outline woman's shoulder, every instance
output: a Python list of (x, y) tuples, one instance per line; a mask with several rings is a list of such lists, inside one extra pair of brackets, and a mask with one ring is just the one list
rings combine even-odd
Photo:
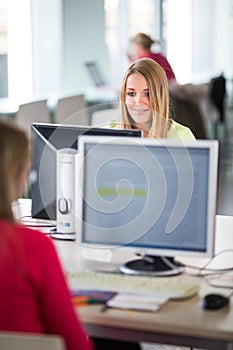
[(196, 139), (190, 128), (187, 127), (173, 120), (172, 120), (170, 128), (168, 132), (168, 138), (178, 138), (184, 140), (196, 140)]
[(54, 246), (51, 238), (46, 234), (38, 230), (33, 229), (19, 223), (15, 222), (10, 222), (6, 220), (0, 220), (0, 225), (1, 237), (2, 241), (9, 241), (12, 243), (12, 247), (15, 246), (23, 246), (26, 252), (30, 254), (37, 254), (38, 251), (48, 252), (49, 255), (54, 250)]
[(37, 246), (37, 245), (45, 248), (47, 247), (50, 251), (51, 247), (53, 250), (53, 245), (52, 240), (46, 233), (42, 232), (37, 229), (33, 229), (20, 224), (15, 226), (17, 226), (18, 233), (20, 233), (29, 244), (33, 246)]
[(40, 231), (37, 229), (33, 229), (22, 224), (18, 223), (10, 223), (12, 224), (8, 224), (8, 230), (10, 226), (11, 228), (11, 232), (13, 228), (13, 230), (15, 235), (19, 237), (25, 242), (26, 242), (31, 245), (38, 246), (40, 245), (45, 246), (49, 246), (53, 245), (51, 238), (45, 233)]

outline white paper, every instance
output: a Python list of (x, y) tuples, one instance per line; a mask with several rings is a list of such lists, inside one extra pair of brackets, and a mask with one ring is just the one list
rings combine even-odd
[(125, 309), (134, 310), (148, 311), (153, 312), (158, 311), (161, 307), (164, 304), (168, 301), (167, 297), (160, 296), (156, 296), (156, 297), (150, 295), (150, 296), (142, 294), (120, 293), (119, 293), (108, 301), (106, 305), (109, 307)]

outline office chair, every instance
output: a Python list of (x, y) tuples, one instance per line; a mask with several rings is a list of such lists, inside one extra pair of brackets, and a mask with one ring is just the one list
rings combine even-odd
[(110, 109), (99, 110), (92, 113), (91, 120), (91, 126), (96, 127), (106, 127), (106, 128), (110, 127), (111, 123), (115, 123), (119, 121), (119, 109), (117, 108), (108, 108)]
[(54, 119), (55, 123), (59, 124), (78, 125), (88, 126), (89, 124), (89, 116), (88, 107), (84, 97), (84, 95), (80, 94), (76, 95), (62, 98), (58, 99), (56, 108), (55, 109)]
[(213, 130), (214, 138), (219, 138), (219, 131), (222, 126), (223, 132), (222, 138), (224, 139), (226, 136), (226, 126), (225, 115), (226, 113), (225, 108), (226, 84), (226, 80), (223, 74), (221, 74), (221, 75), (211, 79), (210, 86), (210, 96), (211, 100), (217, 111), (218, 117), (218, 119), (214, 121), (213, 125), (212, 126)]
[(207, 137), (205, 128), (205, 124), (199, 107), (198, 103), (189, 99), (185, 98), (180, 98), (176, 96), (170, 94), (170, 101), (171, 118), (180, 123), (190, 128), (194, 135), (197, 139), (206, 139)]
[(224, 122), (225, 118), (225, 106), (224, 101), (225, 103), (226, 85), (226, 80), (223, 74), (222, 74), (219, 76), (211, 79), (211, 85), (210, 96), (212, 100), (218, 111), (219, 115), (219, 121)]
[(27, 131), (28, 135), (30, 135), (30, 128), (32, 123), (37, 122), (45, 123), (49, 123), (51, 122), (49, 110), (47, 104), (47, 100), (37, 100), (39, 101), (34, 101), (29, 103), (21, 104), (16, 114), (15, 120), (18, 125), (23, 128)]
[(28, 333), (11, 332), (5, 331), (0, 331), (0, 349), (3, 350), (60, 350), (64, 350), (66, 349), (64, 341), (62, 337), (55, 335), (44, 335)]

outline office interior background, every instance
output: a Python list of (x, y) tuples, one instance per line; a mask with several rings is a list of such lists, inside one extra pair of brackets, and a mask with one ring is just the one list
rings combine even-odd
[(228, 80), (228, 86), (230, 90), (233, 76), (233, 47), (232, 43), (233, 21), (233, 0), (144, 0), (88, 0), (84, 2), (80, 0), (14, 0), (0, 0), (0, 44), (1, 66), (1, 96), (23, 100), (35, 95), (46, 94), (56, 91), (83, 89), (91, 85), (90, 77), (84, 67), (85, 61), (96, 61), (106, 80), (114, 84), (120, 83), (123, 72), (128, 64), (125, 53), (128, 48), (129, 38), (139, 31), (145, 32), (161, 42), (155, 49), (163, 51), (167, 56), (176, 74), (179, 83), (202, 83), (223, 72)]
[(20, 0), (0, 0), (0, 101), (7, 98), (18, 103), (24, 103), (33, 98), (44, 96), (48, 97), (56, 92), (64, 93), (84, 92), (94, 86), (85, 67), (85, 61), (95, 61), (107, 83), (116, 86), (120, 83), (123, 74), (128, 64), (126, 52), (129, 48), (129, 41), (130, 37), (140, 31), (148, 33), (155, 39), (161, 42), (152, 48), (161, 51), (166, 55), (174, 70), (179, 84), (186, 84), (191, 83), (195, 85), (207, 83), (213, 78), (223, 73), (226, 79), (227, 92), (226, 97), (226, 121), (228, 130), (227, 137), (220, 141), (226, 141), (221, 148), (220, 171), (220, 189), (218, 209), (219, 214), (233, 215), (232, 190), (233, 186), (232, 146), (233, 114), (232, 110), (233, 100), (233, 46), (232, 42), (233, 24), (233, 0), (87, 0)]

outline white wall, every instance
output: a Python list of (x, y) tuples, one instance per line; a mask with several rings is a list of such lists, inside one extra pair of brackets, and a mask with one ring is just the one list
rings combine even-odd
[[(10, 19), (14, 30), (8, 34), (12, 37), (19, 37), (17, 46), (9, 47), (9, 88), (11, 97), (17, 99), (35, 95), (44, 95), (66, 89), (67, 91), (84, 89), (92, 84), (89, 76), (84, 67), (84, 62), (90, 60), (97, 61), (103, 74), (108, 78), (110, 70), (110, 64), (105, 39), (104, 16), (104, 0), (21, 0), (17, 8), (15, 1), (11, 0), (14, 4)], [(168, 26), (169, 32), (167, 52), (169, 60), (175, 72), (180, 83), (205, 81), (222, 71), (228, 78), (233, 79), (233, 45), (232, 41), (233, 25), (233, 0), (168, 0), (172, 10), (168, 15)], [(16, 19), (20, 19), (20, 9), (26, 8), (23, 13), (30, 19), (30, 1), (32, 14), (32, 36), (30, 36), (30, 21), (25, 21), (24, 25)], [(27, 41), (27, 45), (23, 49), (23, 39)]]
[(233, 0), (193, 0), (193, 78), (196, 80), (205, 80), (214, 76), (224, 73), (225, 77), (229, 79), (233, 77), (233, 43), (232, 39), (233, 31)]
[(215, 71), (214, 48), (216, 43), (215, 40), (215, 0), (192, 0), (192, 11), (192, 80), (197, 81), (205, 81), (209, 79)]
[(61, 90), (63, 87), (63, 37), (62, 0), (31, 0), (32, 4), (32, 37), (33, 59), (33, 85), (34, 95), (46, 95), (52, 92)]
[(232, 41), (233, 25), (233, 0), (168, 0), (168, 41), (167, 48), (168, 58), (176, 74), (177, 78), (180, 83), (188, 83), (186, 82), (200, 83), (205, 82), (222, 72), (229, 78), (233, 76), (233, 45)]
[(233, 0), (215, 0), (216, 2), (215, 12), (216, 18), (215, 34), (214, 39), (216, 43), (214, 52), (215, 64), (216, 68), (220, 71), (224, 71), (227, 77), (233, 79)]
[(84, 89), (92, 84), (89, 76), (84, 66), (84, 62), (90, 60), (96, 60), (104, 74), (108, 68), (109, 62), (105, 43), (104, 20), (104, 0), (44, 0), (32, 0), (32, 39), (33, 61), (33, 91), (36, 96), (45, 96), (52, 93)]
[(191, 80), (192, 65), (192, 0), (168, 0), (167, 3), (167, 57), (175, 73), (177, 79), (180, 84), (184, 83)]
[(97, 62), (101, 71), (104, 75), (108, 76), (109, 62), (105, 39), (104, 0), (66, 0), (64, 3), (64, 55), (64, 70), (65, 88), (70, 90), (77, 89), (84, 89), (92, 84), (89, 76), (84, 66), (84, 62), (93, 60)]
[(9, 98), (12, 100), (20, 103), (24, 101), (33, 94), (33, 85), (32, 62), (32, 55), (31, 22), (31, 5), (30, 0), (17, 1), (11, 0), (7, 2), (8, 14), (8, 88)]

